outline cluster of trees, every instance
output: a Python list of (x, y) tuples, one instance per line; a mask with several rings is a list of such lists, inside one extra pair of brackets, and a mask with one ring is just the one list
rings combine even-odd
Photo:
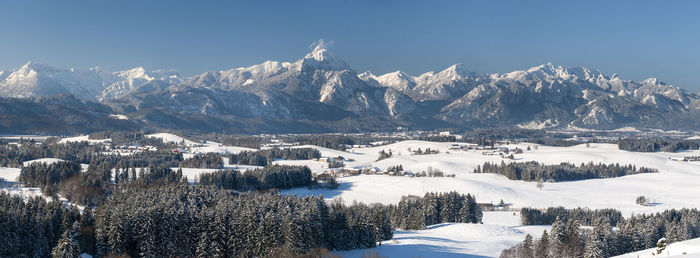
[(179, 163), (179, 167), (186, 168), (203, 168), (216, 169), (220, 169), (224, 167), (224, 163), (222, 158), (220, 154), (216, 153), (207, 153), (205, 154), (198, 154), (192, 157), (185, 159)]
[(389, 172), (399, 172), (404, 171), (404, 169), (402, 165), (400, 163), (399, 165), (393, 166), (391, 166), (386, 169), (388, 173)]
[(23, 256), (28, 257), (48, 257), (61, 238), (62, 234), (67, 230), (71, 228), (74, 222), (82, 220), (79, 210), (74, 207), (67, 208), (61, 201), (55, 200), (48, 203), (43, 197), (34, 197), (24, 200), (19, 196), (13, 196), (5, 192), (0, 191), (0, 230), (0, 239), (2, 242), (0, 245), (0, 257), (7, 257)]
[(385, 159), (390, 158), (393, 154), (390, 148), (388, 152), (384, 151), (386, 150), (382, 150), (379, 152), (379, 156), (377, 160), (375, 161), (379, 161)]
[(613, 226), (606, 218), (595, 220), (591, 225), (593, 229), (581, 228), (581, 222), (575, 218), (557, 217), (553, 223), (551, 232), (544, 231), (543, 235), (535, 241), (528, 235), (525, 241), (502, 252), (501, 257), (609, 257), (656, 247), (658, 241), (664, 237), (668, 243), (686, 240), (700, 236), (700, 211), (693, 209), (682, 209), (680, 210), (669, 210), (659, 213), (634, 216), (628, 219), (621, 219), (616, 226), (618, 230), (612, 230)]
[(0, 167), (21, 167), (24, 161), (26, 161), (43, 158), (54, 158), (77, 161), (86, 164), (94, 153), (98, 153), (102, 150), (102, 146), (97, 145), (91, 146), (85, 142), (79, 143), (66, 143), (64, 144), (50, 143), (41, 144), (33, 140), (21, 140), (13, 144), (5, 143), (0, 145)]
[(157, 151), (152, 151), (136, 152), (130, 155), (125, 155), (127, 156), (112, 154), (108, 155), (102, 154), (95, 154), (91, 156), (87, 163), (94, 163), (98, 164), (105, 163), (110, 164), (111, 167), (120, 168), (146, 167), (155, 164), (172, 167), (177, 167), (183, 159), (183, 155), (179, 153), (173, 153), (167, 150), (159, 150)]
[(439, 142), (457, 142), (457, 140), (456, 136), (450, 135), (431, 135), (427, 136), (422, 136), (417, 139), (424, 141)]
[(684, 150), (692, 150), (699, 149), (700, 146), (697, 142), (685, 140), (657, 139), (647, 139), (627, 138), (618, 140), (617, 144), (619, 149), (623, 150), (639, 152), (655, 152), (659, 151), (670, 152), (676, 152)]
[(472, 223), (481, 223), (483, 215), (480, 207), (473, 196), (469, 194), (463, 195), (453, 191), (446, 193), (426, 193), (423, 197), (411, 196), (404, 196), (398, 205), (389, 205), (391, 217), (391, 222), (394, 227), (409, 230), (425, 229), (427, 226), (447, 222)]
[(113, 191), (117, 190), (146, 187), (152, 185), (177, 183), (188, 181), (183, 177), (181, 169), (174, 171), (167, 166), (153, 164), (144, 168), (140, 168), (137, 174), (136, 168), (126, 169), (115, 169), (113, 173), (111, 168), (104, 166), (91, 166), (85, 173), (81, 173), (79, 177), (72, 177), (62, 183), (58, 192), (72, 202), (92, 207), (96, 206), (110, 195)]
[(78, 162), (72, 161), (59, 161), (51, 163), (41, 162), (34, 162), (25, 167), (22, 167), (18, 179), (18, 181), (26, 186), (33, 187), (40, 187), (44, 193), (53, 196), (57, 191), (60, 183), (66, 179), (81, 172), (81, 166)]
[(89, 139), (111, 139), (111, 142), (116, 145), (122, 145), (139, 144), (143, 146), (147, 146), (146, 145), (158, 147), (160, 149), (168, 148), (174, 145), (171, 143), (165, 143), (162, 139), (153, 137), (145, 137), (152, 132), (140, 130), (142, 131), (129, 131), (118, 130), (114, 131), (108, 131), (94, 132), (89, 135)]
[(348, 136), (338, 135), (304, 135), (302, 136), (292, 136), (288, 137), (287, 141), (292, 142), (297, 142), (302, 145), (314, 145), (322, 147), (327, 148), (344, 151), (349, 146), (357, 144), (363, 144), (357, 138)]
[[(499, 140), (510, 139), (519, 139), (519, 140), (542, 145), (566, 147), (579, 144), (579, 142), (567, 140), (571, 136), (561, 133), (551, 133), (544, 130), (518, 129), (516, 128), (486, 128), (482, 129), (476, 129), (463, 133), (462, 141), (474, 143), (486, 146), (494, 146)], [(592, 135), (581, 133), (578, 137), (591, 137)]]
[(636, 204), (643, 205), (649, 205), (649, 201), (647, 197), (643, 196), (638, 196), (635, 201)]
[(413, 155), (421, 155), (434, 154), (438, 154), (439, 152), (439, 150), (432, 150), (429, 148), (425, 148), (427, 149), (423, 150), (420, 148), (417, 150), (413, 151)]
[(304, 166), (271, 165), (265, 167), (241, 172), (234, 170), (222, 170), (209, 173), (203, 173), (199, 175), (199, 185), (213, 185), (222, 188), (240, 191), (257, 190), (264, 190), (273, 188), (282, 189), (305, 186), (310, 186), (312, 183), (312, 178), (311, 171), (308, 167)]
[(288, 136), (283, 139), (287, 142), (296, 142), (303, 145), (314, 145), (332, 149), (345, 151), (349, 147), (355, 145), (369, 145), (375, 142), (382, 142), (389, 143), (396, 142), (400, 138), (383, 136), (367, 135), (332, 135), (296, 135)]
[(81, 173), (81, 165), (75, 161), (60, 161), (52, 163), (36, 162), (22, 168), (18, 180), (22, 184), (32, 187), (40, 187), (43, 193), (49, 196), (54, 196), (58, 193), (72, 202), (78, 204), (90, 206), (95, 206), (109, 195), (113, 190), (115, 186), (128, 185), (144, 186), (156, 183), (162, 183), (179, 182), (183, 180), (181, 169), (173, 172), (167, 165), (156, 165), (152, 163), (145, 168), (141, 167), (137, 176), (136, 167), (129, 168), (125, 167), (121, 169), (115, 168), (115, 164), (110, 156), (94, 158), (86, 171)]
[(599, 209), (593, 210), (586, 208), (567, 209), (563, 207), (550, 207), (544, 210), (531, 208), (522, 208), (520, 212), (521, 220), (522, 225), (552, 225), (557, 218), (564, 218), (576, 220), (585, 225), (593, 225), (594, 221), (599, 220), (604, 220), (613, 226), (616, 226), (623, 218), (622, 214), (618, 211), (614, 209)]
[[(271, 256), (276, 257), (307, 253), (325, 253), (324, 249), (343, 250), (374, 247), (377, 242), (393, 238), (394, 225), (407, 229), (419, 229), (434, 224), (446, 222), (480, 223), (482, 215), (480, 208), (472, 196), (454, 192), (441, 194), (429, 193), (422, 197), (406, 197), (397, 205), (363, 204), (343, 205), (341, 199), (328, 204), (322, 197), (302, 197), (279, 195), (275, 189), (268, 193), (250, 192), (242, 194), (228, 189), (240, 190), (282, 188), (311, 184), (311, 171), (306, 167), (270, 166), (241, 174), (233, 171), (221, 171), (203, 175), (199, 185), (191, 186), (185, 183), (181, 170), (175, 171), (166, 166), (152, 165), (146, 168), (113, 169), (109, 163), (93, 164), (86, 172), (73, 175), (59, 183), (62, 194), (74, 203), (88, 203), (82, 215), (74, 207), (68, 208), (58, 201), (48, 203), (42, 198), (33, 198), (23, 203), (22, 198), (0, 193), (0, 229), (0, 237), (7, 245), (0, 246), (0, 256), (26, 255), (43, 257), (51, 255), (69, 257), (84, 252), (101, 256), (109, 255), (150, 256)], [(83, 193), (92, 188), (101, 198), (86, 197)]]
[(659, 171), (654, 169), (632, 165), (608, 164), (595, 164), (591, 162), (586, 164), (583, 163), (579, 166), (569, 163), (562, 163), (558, 165), (546, 165), (533, 161), (519, 163), (519, 162), (506, 163), (502, 161), (500, 165), (498, 164), (486, 162), (483, 166), (478, 166), (473, 173), (491, 173), (503, 175), (512, 180), (535, 181), (569, 181), (600, 178), (606, 178), (617, 177), (642, 173), (654, 173)]
[(385, 209), (360, 204), (347, 207), (338, 202), (329, 204), (321, 197), (301, 197), (282, 195), (274, 192), (266, 194), (240, 194), (208, 186), (169, 186), (145, 188), (127, 193), (119, 193), (112, 196), (94, 211), (97, 255), (111, 255), (185, 257), (246, 257), (275, 256), (281, 253), (304, 253), (317, 248), (326, 248), (332, 250), (343, 250), (374, 247), (378, 241), (390, 239), (392, 228)]
[(216, 135), (215, 137), (217, 141), (218, 141), (225, 145), (230, 146), (246, 147), (248, 148), (259, 149), (262, 144), (271, 142), (269, 137), (264, 137), (244, 135)]
[(274, 161), (278, 159), (295, 160), (304, 160), (317, 159), (321, 157), (321, 155), (319, 151), (313, 148), (286, 148), (282, 149), (278, 148), (272, 148), (272, 149), (253, 151), (244, 151), (237, 154), (233, 154), (229, 155), (229, 164), (264, 166), (271, 164)]

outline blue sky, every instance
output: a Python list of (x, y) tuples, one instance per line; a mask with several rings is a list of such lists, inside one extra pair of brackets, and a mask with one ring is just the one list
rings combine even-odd
[(617, 73), (626, 79), (640, 80), (649, 77), (657, 77), (674, 85), (694, 91), (700, 91), (700, 81), (695, 78), (700, 67), (700, 3), (688, 1), (342, 1), (31, 1), (0, 0), (0, 69), (6, 70), (18, 67), (30, 60), (61, 67), (87, 68), (98, 65), (107, 70), (119, 70), (139, 66), (149, 68), (174, 68), (186, 75), (255, 64), (267, 60), (292, 61), (304, 56), (312, 42), (322, 39), (333, 41), (332, 51), (359, 72), (370, 70), (378, 74), (400, 69), (412, 74), (442, 69), (456, 63), (462, 63), (470, 70), (486, 73), (506, 72), (538, 65), (549, 61), (557, 65), (591, 67), (606, 73)]

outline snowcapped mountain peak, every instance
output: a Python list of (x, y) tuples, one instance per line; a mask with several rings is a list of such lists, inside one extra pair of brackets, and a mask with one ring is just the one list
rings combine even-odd
[(543, 76), (553, 76), (568, 75), (568, 72), (561, 66), (556, 66), (551, 63), (552, 62), (547, 62), (547, 63), (534, 67), (531, 68), (527, 70), (528, 73), (535, 74)]
[(400, 70), (399, 70), (386, 74), (389, 75), (394, 76), (398, 78), (407, 79), (411, 78), (413, 77), (404, 72)]
[(416, 85), (415, 78), (411, 76), (400, 70), (389, 73), (376, 77), (375, 80), (381, 85), (393, 88), (404, 91), (413, 89)]
[(328, 46), (333, 43), (328, 43), (320, 39), (316, 44), (312, 52), (308, 53), (303, 59), (299, 60), (300, 65), (298, 69), (305, 70), (303, 69), (320, 70), (350, 70), (351, 68), (343, 61), (339, 59), (335, 56), (328, 50)]
[(358, 74), (358, 78), (363, 79), (361, 80), (376, 79), (377, 76), (375, 75), (370, 71), (365, 71), (365, 72)]
[(653, 78), (648, 78), (642, 81), (641, 82), (642, 85), (655, 85), (653, 86), (660, 85), (666, 85), (666, 83), (657, 79), (652, 77)]
[(466, 71), (464, 67), (461, 63), (458, 63), (451, 66), (444, 70), (446, 71), (459, 74), (466, 74), (467, 71)]
[(123, 71), (115, 72), (112, 74), (116, 77), (129, 80), (140, 79), (149, 80), (147, 81), (153, 80), (153, 77), (149, 76), (146, 71), (143, 67), (140, 66), (135, 68)]
[(326, 44), (322, 44), (318, 43), (314, 48), (312, 52), (308, 53), (305, 57), (306, 59), (310, 59), (312, 58), (316, 60), (317, 61), (321, 62), (325, 60), (332, 59), (334, 58), (328, 50), (325, 45)]
[(473, 77), (477, 76), (476, 74), (467, 70), (464, 67), (460, 62), (449, 67), (444, 70), (439, 72), (438, 75), (442, 77), (450, 77), (453, 79), (463, 79), (469, 77)]
[(152, 77), (157, 78), (162, 80), (169, 79), (179, 79), (180, 75), (178, 71), (173, 69), (156, 69), (158, 70), (154, 70), (150, 73)]
[(60, 69), (41, 63), (29, 61), (18, 69), (16, 70), (18, 71), (25, 72), (25, 73), (31, 70), (38, 72), (39, 72), (55, 73), (65, 69)]
[(532, 67), (529, 70), (528, 68), (528, 72), (545, 71), (556, 71), (557, 69), (551, 62), (547, 62), (538, 66)]

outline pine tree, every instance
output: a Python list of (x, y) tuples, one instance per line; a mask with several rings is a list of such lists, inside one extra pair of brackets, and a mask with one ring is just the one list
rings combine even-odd
[(549, 236), (548, 257), (557, 257), (561, 255), (564, 247), (564, 243), (566, 239), (566, 227), (563, 221), (558, 216), (554, 222), (552, 226), (551, 233)]
[(79, 235), (79, 226), (78, 222), (75, 222), (74, 226), (66, 230), (57, 244), (51, 252), (51, 256), (55, 258), (57, 257), (64, 258), (72, 258), (76, 257), (81, 253), (79, 245), (77, 238)]
[(202, 233), (199, 240), (196, 251), (196, 256), (199, 257), (212, 257), (209, 246), (210, 240), (210, 239), (206, 231), (206, 230), (202, 232)]
[(585, 243), (584, 252), (584, 258), (600, 258), (607, 257), (604, 255), (603, 248), (603, 242), (594, 235), (593, 234), (589, 236), (589, 237)]
[(540, 258), (544, 258), (549, 257), (547, 252), (549, 247), (549, 235), (546, 230), (544, 230), (542, 235), (536, 246), (535, 253), (535, 257)]
[(524, 241), (523, 241), (521, 257), (524, 258), (534, 258), (533, 241), (533, 239), (531, 235), (529, 234), (527, 234)]
[(116, 215), (117, 214), (113, 215), (109, 224), (109, 230), (107, 233), (108, 247), (110, 254), (118, 254), (116, 255), (122, 254), (126, 252), (125, 247), (125, 241), (126, 237), (121, 219)]

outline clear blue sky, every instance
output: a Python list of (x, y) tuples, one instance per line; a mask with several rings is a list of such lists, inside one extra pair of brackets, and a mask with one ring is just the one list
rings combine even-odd
[(310, 43), (322, 38), (333, 41), (332, 51), (359, 72), (370, 70), (378, 74), (400, 69), (412, 74), (441, 69), (455, 63), (462, 63), (470, 70), (487, 73), (506, 72), (538, 65), (548, 61), (561, 66), (586, 66), (634, 80), (653, 77), (693, 91), (700, 91), (700, 80), (696, 79), (700, 66), (700, 3), (689, 1), (370, 1), (187, 1), (34, 1), (0, 0), (0, 69), (6, 70), (18, 67), (30, 60), (61, 67), (87, 68), (97, 65), (112, 71), (143, 65), (147, 69), (174, 68), (186, 75), (259, 63), (265, 60), (294, 61), (308, 52)]

